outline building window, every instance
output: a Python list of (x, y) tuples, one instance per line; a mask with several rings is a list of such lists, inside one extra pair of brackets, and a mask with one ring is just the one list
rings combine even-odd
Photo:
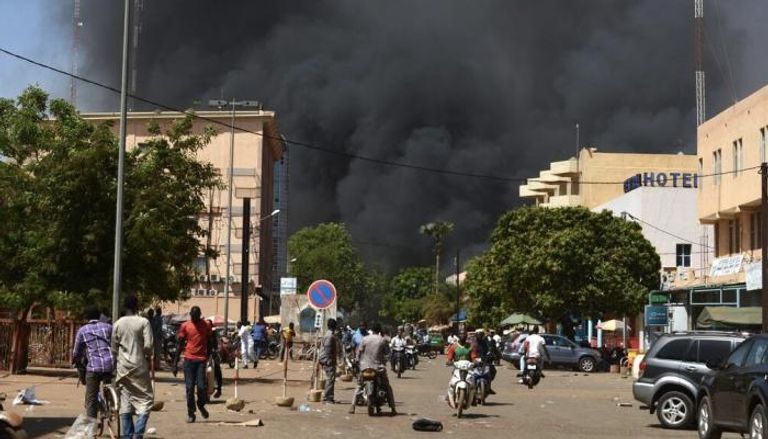
[(768, 126), (760, 128), (760, 162), (765, 164), (766, 160), (766, 148), (768, 148)]
[(703, 185), (703, 179), (700, 177), (704, 175), (704, 169), (703, 158), (699, 158), (698, 161), (698, 168), (699, 182), (698, 189), (701, 190)]
[(737, 177), (743, 167), (743, 143), (741, 137), (733, 142), (733, 173), (734, 177)]
[(750, 217), (750, 247), (752, 250), (756, 249), (761, 248), (762, 242), (762, 230), (761, 212), (752, 213)]
[(720, 183), (722, 167), (721, 159), (722, 159), (722, 149), (717, 149), (713, 154), (713, 164), (714, 184), (719, 185)]
[(676, 263), (677, 267), (691, 267), (691, 244), (676, 244)]
[(735, 254), (741, 252), (740, 237), (740, 222), (738, 218), (734, 220), (729, 220), (728, 224), (729, 230), (729, 254)]

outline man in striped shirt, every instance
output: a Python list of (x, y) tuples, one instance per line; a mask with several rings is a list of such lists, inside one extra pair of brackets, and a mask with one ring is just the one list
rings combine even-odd
[(114, 360), (111, 349), (112, 326), (108, 323), (100, 321), (100, 311), (94, 304), (86, 308), (86, 315), (88, 322), (78, 330), (74, 344), (73, 363), (77, 364), (83, 359), (87, 360), (85, 380), (86, 381), (85, 406), (87, 416), (95, 418), (97, 414), (98, 403), (97, 396), (101, 382), (111, 382), (114, 371)]

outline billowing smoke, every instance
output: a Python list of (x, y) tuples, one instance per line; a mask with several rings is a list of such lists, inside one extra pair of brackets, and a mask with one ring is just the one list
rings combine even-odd
[[(281, 130), (288, 138), (320, 144), (340, 151), (450, 170), (515, 177), (531, 177), (553, 160), (563, 159), (575, 152), (574, 123), (580, 123), (582, 144), (594, 145), (605, 151), (695, 152), (693, 32), (693, 1), (655, 0), (620, 2), (612, 0), (577, 1), (341, 0), (274, 1), (144, 0), (137, 78), (139, 95), (185, 108), (195, 101), (223, 96), (260, 100), (278, 113)], [(368, 261), (389, 269), (404, 263), (429, 263), (429, 241), (418, 234), (418, 225), (437, 219), (452, 221), (457, 227), (447, 246), (471, 253), (480, 250), (499, 214), (520, 203), (517, 183), (433, 174), (345, 159), (292, 146), (291, 229), (328, 220), (346, 221)], [(767, 82), (768, 72), (764, 43), (768, 40), (768, 12), (760, 0), (743, 0), (737, 3), (706, 2), (709, 115)], [(87, 59), (84, 75), (118, 84), (122, 2), (83, 0), (83, 43)], [(83, 89), (91, 109), (116, 109), (117, 97)], [(63, 20), (69, 19), (70, 9), (55, 12)]]

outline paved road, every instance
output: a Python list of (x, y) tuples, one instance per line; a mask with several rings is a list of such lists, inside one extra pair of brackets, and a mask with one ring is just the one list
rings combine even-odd
[[(186, 424), (183, 382), (167, 373), (160, 374), (156, 398), (165, 401), (165, 410), (151, 414), (150, 426), (157, 429), (156, 438), (179, 438), (202, 434), (212, 437), (240, 438), (267, 437), (271, 439), (292, 438), (330, 438), (338, 436), (368, 438), (412, 438), (431, 434), (412, 431), (412, 420), (425, 416), (443, 422), (445, 434), (474, 438), (650, 438), (696, 438), (696, 431), (668, 431), (656, 427), (656, 418), (639, 409), (631, 398), (631, 381), (612, 374), (585, 375), (563, 370), (552, 370), (537, 388), (531, 390), (516, 384), (515, 371), (502, 367), (493, 386), (498, 394), (491, 397), (489, 406), (469, 408), (465, 418), (457, 420), (442, 398), (451, 371), (438, 360), (422, 360), (416, 371), (408, 371), (401, 380), (392, 379), (400, 416), (369, 418), (361, 409), (354, 415), (347, 414), (348, 405), (325, 406), (315, 403), (309, 413), (274, 407), (271, 402), (281, 391), (281, 373), (277, 364), (262, 362), (258, 370), (244, 370), (239, 396), (249, 402), (242, 413), (227, 412), (221, 402), (210, 405), (211, 417), (208, 421)], [(61, 437), (82, 408), (83, 387), (75, 388), (75, 378), (0, 376), (0, 391), (12, 392), (31, 383), (39, 384), (38, 397), (52, 403), (23, 412), (27, 417), (27, 428), (33, 437)], [(301, 403), (308, 388), (309, 363), (292, 363), (288, 393)], [(264, 426), (256, 428), (221, 425), (220, 422), (241, 422), (255, 418), (263, 419)], [(353, 389), (348, 383), (338, 382), (337, 398), (348, 404)], [(633, 407), (619, 407), (618, 402), (632, 402)], [(224, 396), (231, 396), (232, 386), (228, 385)], [(233, 372), (225, 369), (225, 377), (230, 378)]]

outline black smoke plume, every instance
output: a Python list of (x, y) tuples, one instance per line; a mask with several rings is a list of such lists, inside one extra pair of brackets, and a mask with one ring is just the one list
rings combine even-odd
[[(377, 1), (339, 0), (269, 1), (143, 0), (137, 94), (187, 109), (195, 101), (221, 97), (260, 100), (278, 113), (281, 130), (287, 137), (366, 156), (452, 170), (529, 178), (552, 162), (575, 154), (575, 123), (581, 123), (581, 144), (596, 146), (604, 151), (695, 152), (693, 30), (693, 1), (538, 0), (520, 1), (397, 0)], [(291, 230), (330, 219), (346, 221), (368, 261), (389, 269), (407, 263), (430, 263), (429, 240), (417, 234), (419, 225), (437, 219), (452, 221), (457, 227), (447, 246), (475, 254), (483, 245), (499, 214), (519, 204), (517, 183), (431, 174), (351, 160), (292, 146)], [(768, 39), (768, 12), (761, 0), (706, 4), (706, 50), (710, 115), (765, 83), (768, 73), (764, 44)], [(83, 0), (83, 74), (114, 84), (119, 84), (122, 2)], [(117, 97), (94, 90), (82, 92), (92, 109), (117, 109)], [(57, 19), (70, 20), (71, 12), (65, 5), (55, 12)]]

